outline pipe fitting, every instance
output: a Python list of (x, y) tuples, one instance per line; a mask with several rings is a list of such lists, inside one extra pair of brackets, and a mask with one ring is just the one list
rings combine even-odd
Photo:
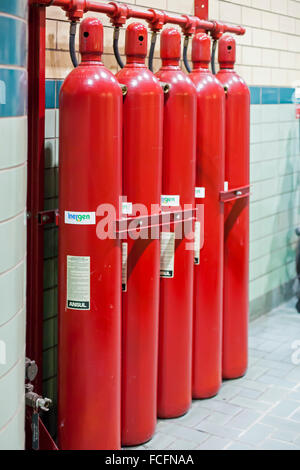
[(157, 32), (161, 31), (166, 21), (166, 16), (165, 12), (164, 12), (154, 9), (147, 10), (153, 13), (153, 18), (150, 20), (148, 20), (149, 28), (150, 28), (152, 32)]
[(79, 21), (87, 10), (86, 0), (70, 0), (70, 2), (68, 6), (64, 8), (67, 17), (70, 21), (75, 22)]
[(189, 37), (195, 34), (196, 32), (196, 23), (194, 18), (189, 15), (183, 15), (186, 19), (186, 23), (183, 27), (182, 25), (182, 31), (184, 35), (184, 36)]
[(213, 21), (213, 27), (211, 31), (210, 30), (211, 37), (215, 40), (219, 40), (222, 36), (225, 31), (224, 30), (224, 25), (216, 21)]
[(114, 6), (116, 8), (115, 9), (114, 13), (107, 15), (110, 17), (110, 21), (112, 25), (118, 28), (122, 27), (126, 22), (129, 16), (130, 11), (128, 6), (125, 4), (119, 4), (116, 2), (109, 2), (109, 4)]

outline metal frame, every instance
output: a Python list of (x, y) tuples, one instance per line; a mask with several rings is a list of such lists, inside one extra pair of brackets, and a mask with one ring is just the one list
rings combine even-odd
[(209, 18), (209, 0), (195, 0), (195, 16), (196, 16), (201, 19), (206, 20)]
[(44, 163), (45, 109), (45, 21), (46, 15), (45, 8), (34, 5), (29, 8), (29, 49), (28, 72), (28, 183), (27, 206), (27, 291), (27, 327), (26, 350), (27, 355), (34, 359), (39, 369), (39, 373), (34, 383), (36, 393), (42, 393), (42, 344), (43, 304), (43, 256), (44, 246), (43, 227), (38, 224), (38, 213), (43, 210), (44, 200)]

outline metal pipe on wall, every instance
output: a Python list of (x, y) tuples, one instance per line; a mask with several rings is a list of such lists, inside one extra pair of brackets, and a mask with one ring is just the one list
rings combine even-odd
[[(56, 0), (49, 2), (49, 0), (31, 0), (31, 4), (49, 6), (57, 6), (62, 8), (66, 11), (69, 18), (79, 20), (86, 12), (90, 11), (107, 14), (108, 16), (113, 17), (120, 14), (121, 11), (125, 6), (127, 10), (126, 18), (136, 18), (152, 22), (158, 12), (164, 15), (164, 24), (169, 23), (178, 25), (183, 27), (191, 20), (185, 15), (173, 14), (157, 10), (145, 9), (133, 6), (129, 6), (115, 2), (107, 3), (99, 3), (94, 1), (84, 0)], [(239, 35), (245, 35), (245, 29), (241, 26), (233, 26), (223, 23), (201, 19), (197, 16), (193, 17), (191, 17), (197, 29), (201, 29), (215, 33), (219, 31), (226, 32), (230, 32)], [(199, 4), (195, 2), (195, 12), (203, 11), (204, 16), (208, 10), (208, 2), (203, 0)]]

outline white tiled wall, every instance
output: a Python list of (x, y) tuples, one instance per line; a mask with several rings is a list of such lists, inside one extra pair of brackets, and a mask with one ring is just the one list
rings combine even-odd
[(238, 69), (243, 76), (250, 85), (294, 86), (295, 82), (300, 80), (300, 0), (210, 0), (210, 17), (228, 22), (241, 24), (247, 28), (247, 34), (243, 37), (237, 37), (238, 49)]
[(300, 223), (300, 157), (299, 122), (295, 118), (295, 104), (258, 104), (251, 106), (251, 154), (250, 177), (251, 185), (250, 222), (250, 304), (252, 313), (266, 310), (284, 298), (289, 293), (296, 275), (295, 268), (296, 249), (298, 241), (295, 232)]

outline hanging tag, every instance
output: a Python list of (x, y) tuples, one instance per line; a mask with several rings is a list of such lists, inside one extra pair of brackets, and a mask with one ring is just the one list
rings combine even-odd
[(35, 409), (32, 414), (32, 449), (35, 450), (39, 450), (39, 415), (37, 411)]
[(195, 190), (195, 198), (205, 198), (205, 188), (203, 187), (196, 187)]
[(200, 263), (200, 247), (201, 229), (201, 223), (199, 222), (195, 222), (194, 244), (194, 263), (195, 265), (199, 265)]
[(127, 292), (127, 268), (128, 250), (128, 243), (122, 243), (122, 292)]

